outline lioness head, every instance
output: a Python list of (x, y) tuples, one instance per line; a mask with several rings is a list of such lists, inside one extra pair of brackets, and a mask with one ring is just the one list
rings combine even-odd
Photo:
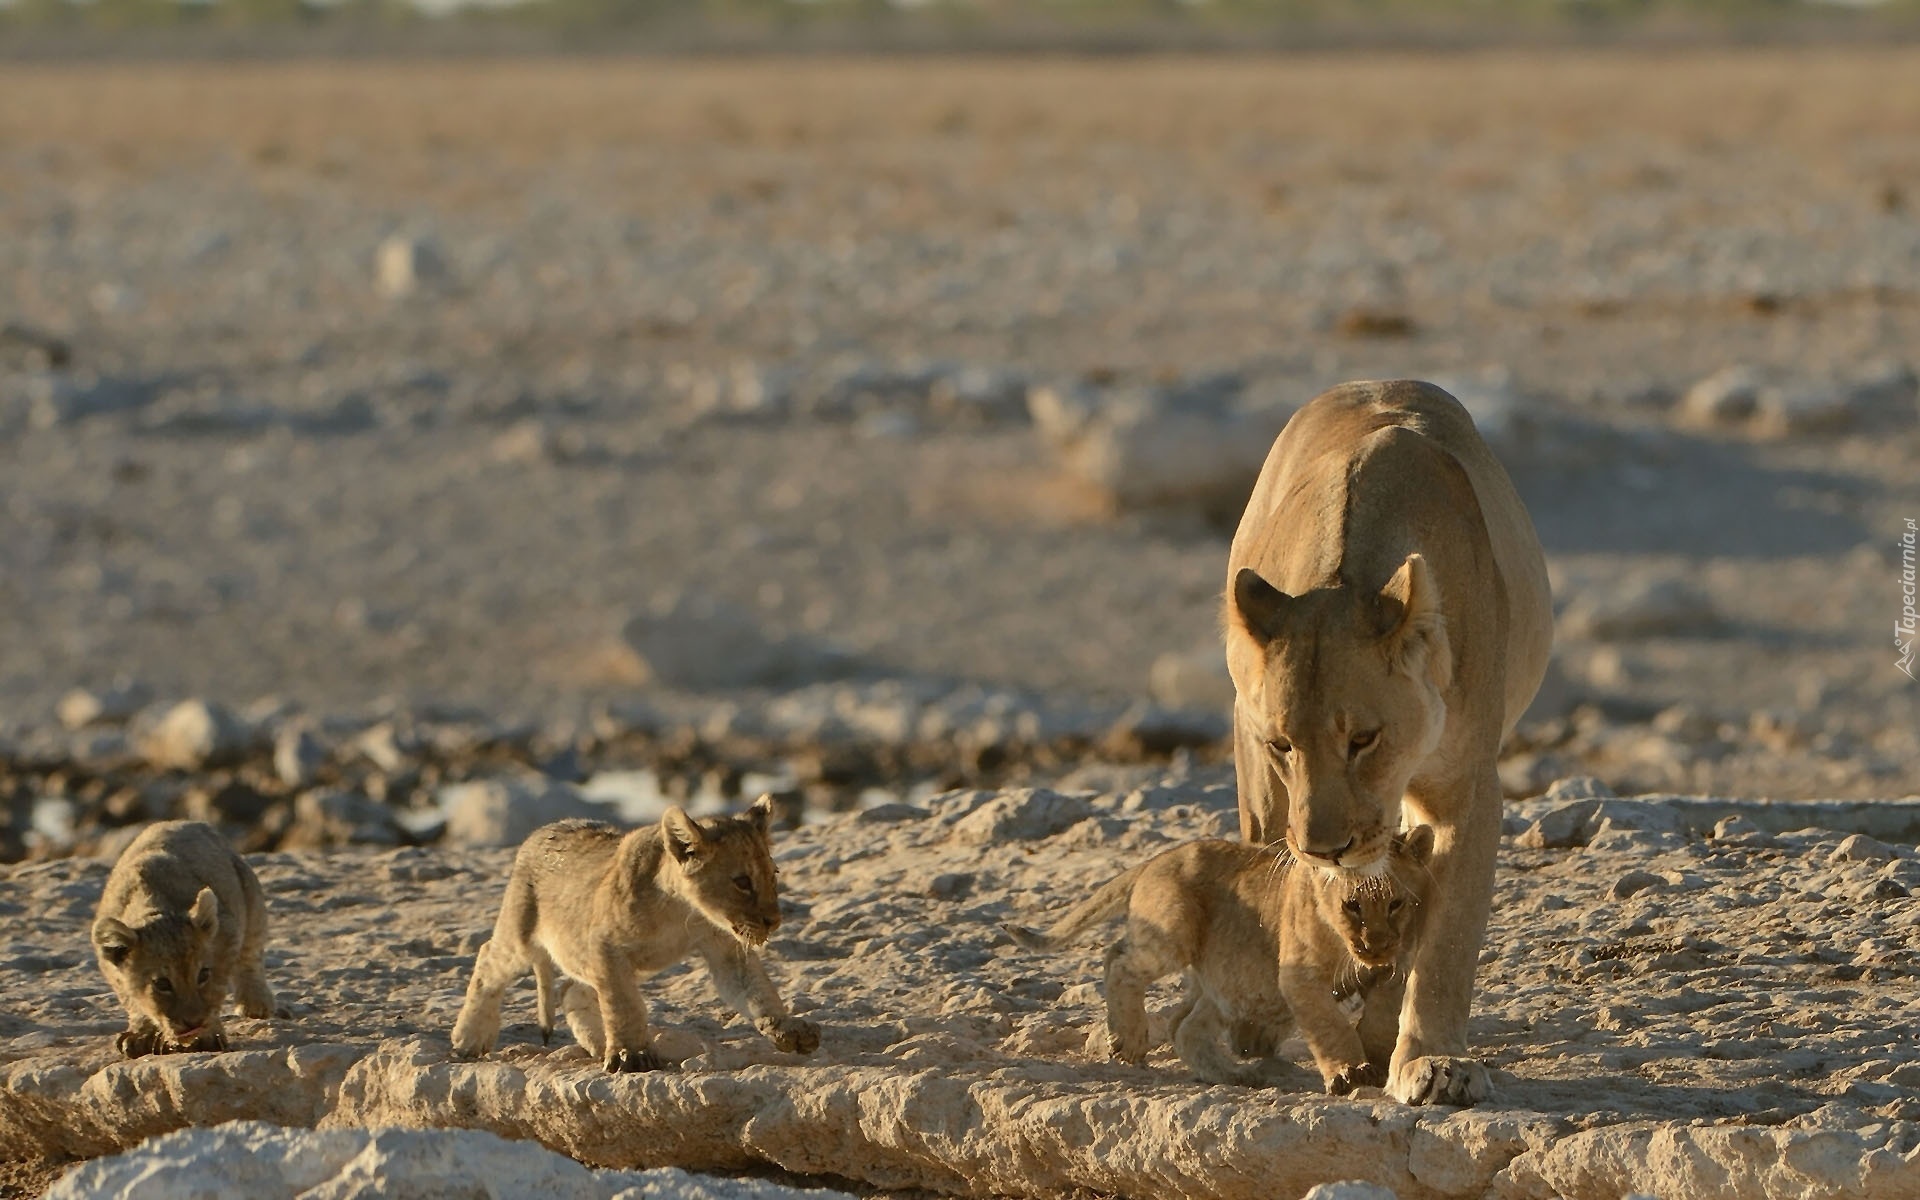
[(1438, 746), (1445, 719), (1444, 690), (1452, 675), (1452, 661), (1437, 587), (1422, 556), (1412, 554), (1378, 591), (1342, 583), (1290, 597), (1248, 567), (1237, 574), (1229, 607), (1231, 622), (1250, 639), (1254, 654), (1230, 652), (1241, 719), (1256, 728), (1266, 764), (1285, 787), (1288, 803), (1286, 835), (1295, 853), (1319, 865), (1377, 872), (1399, 819), (1400, 801), (1417, 766)]
[(686, 884), (683, 893), (715, 926), (728, 930), (746, 947), (761, 947), (781, 924), (775, 870), (770, 851), (769, 825), (774, 806), (770, 796), (761, 796), (742, 817), (718, 818), (703, 825), (692, 820), (679, 806), (663, 815), (660, 827), (665, 848), (682, 873)]
[(102, 971), (126, 1003), (131, 1017), (147, 1019), (158, 1031), (163, 1048), (182, 1049), (194, 1045), (221, 1010), (228, 986), (227, 973), (217, 958), (213, 941), (219, 923), (219, 903), (211, 888), (202, 888), (187, 915), (164, 914), (136, 928), (112, 917), (101, 917), (94, 925), (91, 936)]
[(1366, 967), (1388, 967), (1398, 960), (1402, 941), (1412, 918), (1425, 897), (1430, 876), (1426, 868), (1434, 846), (1433, 828), (1423, 825), (1391, 838), (1387, 870), (1380, 874), (1355, 878), (1344, 872), (1325, 872), (1315, 893), (1322, 919), (1342, 935), (1355, 961)]

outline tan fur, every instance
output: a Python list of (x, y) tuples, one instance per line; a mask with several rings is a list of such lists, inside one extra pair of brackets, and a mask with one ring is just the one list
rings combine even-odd
[(265, 978), (263, 960), (267, 929), (264, 895), (254, 873), (213, 827), (201, 822), (169, 821), (148, 826), (121, 854), (107, 880), (90, 934), (99, 965), (128, 1013), (128, 1028), (116, 1037), (116, 1047), (130, 1058), (157, 1052), (226, 1049), (222, 1010), (231, 987), (245, 1016), (261, 1019), (275, 1015), (274, 996)]
[(1235, 684), (1235, 749), (1242, 835), (1259, 844), (1285, 836), (1305, 861), (1362, 872), (1378, 863), (1395, 828), (1422, 822), (1436, 829), (1433, 896), (1424, 909), (1387, 1090), (1402, 1102), (1470, 1103), (1488, 1094), (1486, 1068), (1463, 1055), (1473, 980), (1490, 906), (1501, 813), (1496, 753), (1538, 688), (1551, 650), (1551, 608), (1543, 557), (1525, 508), (1459, 402), (1429, 384), (1402, 382), (1343, 384), (1296, 412), (1270, 452), (1230, 551), (1224, 624), (1228, 665)]
[[(1267, 1071), (1237, 1065), (1222, 1051), (1221, 1036), (1230, 1021), (1258, 1023), (1275, 1043), (1297, 1024), (1330, 1094), (1384, 1083), (1397, 1029), (1404, 932), (1424, 893), (1432, 830), (1421, 828), (1393, 840), (1385, 871), (1368, 879), (1298, 865), (1283, 851), (1212, 839), (1176, 847), (1108, 882), (1043, 934), (1015, 925), (1002, 926), (1019, 945), (1038, 951), (1058, 951), (1094, 926), (1126, 912), (1126, 931), (1105, 955), (1109, 1047), (1116, 1058), (1138, 1063), (1150, 1049), (1144, 993), (1156, 980), (1186, 970), (1190, 994), (1171, 1023), (1174, 1048), (1194, 1074), (1209, 1082), (1259, 1085), (1272, 1081)], [(1363, 1002), (1359, 1030), (1342, 1013), (1338, 1000), (1358, 993)]]
[(705, 961), (718, 995), (784, 1051), (811, 1053), (820, 1043), (818, 1026), (789, 1014), (757, 953), (781, 922), (768, 830), (773, 801), (764, 795), (744, 817), (696, 823), (676, 806), (656, 826), (626, 833), (597, 821), (563, 821), (537, 830), (518, 850), (492, 940), (481, 947), (452, 1039), (456, 1053), (475, 1056), (491, 1052), (498, 1038), (502, 995), (507, 984), (531, 969), (536, 977), (539, 1028), (550, 1038), (559, 1000), (575, 1038), (611, 1071), (653, 1070), (663, 1064), (655, 1054), (637, 976), (665, 969), (696, 953)]

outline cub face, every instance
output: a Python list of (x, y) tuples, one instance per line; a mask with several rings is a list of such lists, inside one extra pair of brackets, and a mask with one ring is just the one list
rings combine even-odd
[(664, 815), (660, 825), (664, 847), (686, 880), (683, 894), (712, 924), (731, 933), (743, 946), (756, 949), (764, 945), (781, 924), (775, 868), (770, 853), (769, 823), (773, 810), (771, 796), (763, 796), (752, 805), (745, 816), (712, 820), (702, 827), (676, 806)]
[(1428, 874), (1425, 868), (1433, 849), (1433, 829), (1423, 825), (1392, 838), (1386, 872), (1356, 880), (1341, 873), (1330, 873), (1317, 892), (1322, 917), (1343, 937), (1354, 960), (1366, 968), (1389, 967), (1398, 961), (1404, 937), (1426, 893)]
[(216, 1026), (228, 987), (227, 971), (217, 960), (215, 941), (219, 919), (219, 904), (211, 888), (202, 888), (187, 915), (164, 915), (136, 929), (113, 917), (101, 917), (92, 928), (92, 939), (101, 969), (136, 1021), (143, 1021), (157, 1030), (158, 1049), (189, 1050), (212, 1038), (208, 1026)]

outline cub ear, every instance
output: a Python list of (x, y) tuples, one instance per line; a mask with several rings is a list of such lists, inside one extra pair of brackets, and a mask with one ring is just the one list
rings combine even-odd
[(1235, 576), (1232, 599), (1232, 609), (1241, 626), (1263, 647), (1271, 643), (1280, 631), (1293, 598), (1273, 586), (1252, 568), (1242, 568)]
[(216, 931), (221, 907), (211, 887), (203, 887), (199, 892), (189, 913), (189, 920), (195, 930), (203, 936), (210, 936)]
[(118, 966), (124, 963), (139, 940), (134, 931), (124, 923), (114, 918), (102, 917), (94, 925), (91, 932), (91, 940), (103, 959), (113, 965)]
[(774, 801), (771, 793), (763, 793), (750, 807), (746, 815), (748, 820), (763, 837), (768, 834), (774, 810)]
[(665, 848), (677, 863), (688, 867), (697, 866), (707, 845), (707, 838), (701, 829), (680, 806), (674, 806), (664, 813), (660, 822), (660, 828)]
[(1436, 687), (1444, 689), (1451, 681), (1452, 661), (1438, 586), (1422, 555), (1411, 553), (1382, 589), (1378, 598), (1378, 627), (1390, 662), (1396, 671), (1415, 677), (1428, 676)]
[(1424, 865), (1430, 860), (1434, 846), (1435, 836), (1431, 825), (1421, 825), (1396, 835), (1393, 848), (1394, 852), (1418, 864)]

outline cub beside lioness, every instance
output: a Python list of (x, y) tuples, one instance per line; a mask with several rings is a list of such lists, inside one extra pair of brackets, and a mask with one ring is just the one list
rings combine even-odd
[[(1125, 1061), (1140, 1062), (1150, 1048), (1144, 993), (1153, 982), (1182, 969), (1189, 972), (1189, 999), (1174, 1016), (1172, 1040), (1182, 1060), (1203, 1080), (1257, 1085), (1268, 1081), (1265, 1073), (1236, 1065), (1223, 1050), (1220, 1037), (1230, 1023), (1249, 1023), (1269, 1031), (1273, 1045), (1296, 1023), (1312, 1051), (1326, 1088), (1333, 1095), (1384, 1082), (1397, 1035), (1403, 988), (1403, 938), (1426, 890), (1426, 865), (1433, 847), (1432, 829), (1423, 826), (1393, 838), (1384, 873), (1359, 879), (1294, 863), (1285, 851), (1220, 840), (1199, 841), (1168, 850), (1101, 887), (1044, 934), (1013, 925), (1003, 926), (1017, 943), (1034, 950), (1055, 950), (1125, 910), (1127, 931), (1106, 953), (1106, 995), (1111, 1052)], [(1364, 1004), (1358, 1029), (1343, 1015), (1339, 1000), (1358, 994)]]
[(185, 1050), (223, 1050), (227, 1047), (220, 1013), (232, 986), (244, 1016), (263, 1019), (275, 1015), (275, 999), (265, 977), (263, 959), (267, 928), (264, 894), (253, 872), (213, 827), (201, 822), (167, 821), (148, 826), (121, 853), (105, 885), (90, 936), (101, 969), (128, 1012), (128, 1028), (116, 1037), (115, 1046), (129, 1057)]
[(821, 1037), (814, 1023), (790, 1015), (757, 955), (781, 921), (768, 829), (772, 798), (763, 796), (744, 816), (697, 823), (676, 806), (656, 826), (624, 833), (611, 825), (581, 820), (560, 821), (536, 831), (517, 852), (492, 940), (481, 947), (452, 1038), (456, 1053), (479, 1056), (492, 1050), (498, 1037), (502, 995), (507, 984), (532, 969), (536, 979), (539, 1028), (550, 1038), (555, 1019), (557, 975), (565, 974), (564, 1015), (577, 1040), (612, 1072), (652, 1070), (664, 1064), (652, 1051), (653, 1036), (636, 980), (698, 954), (706, 963), (717, 994), (785, 1052), (812, 1053)]

